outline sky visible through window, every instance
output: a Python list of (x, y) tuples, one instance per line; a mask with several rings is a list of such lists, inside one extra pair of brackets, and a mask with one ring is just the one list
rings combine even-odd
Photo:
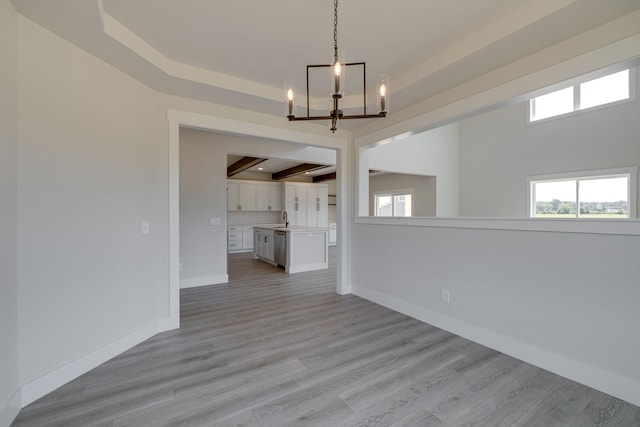
[(535, 121), (566, 114), (631, 98), (630, 97), (630, 70), (629, 69), (608, 75), (536, 97), (530, 100), (530, 121)]
[(580, 108), (583, 109), (629, 98), (629, 69), (603, 77), (580, 84)]

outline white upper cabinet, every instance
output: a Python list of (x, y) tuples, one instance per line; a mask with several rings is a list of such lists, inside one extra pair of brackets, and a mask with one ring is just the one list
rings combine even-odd
[(282, 185), (279, 183), (258, 183), (257, 198), (257, 210), (264, 211), (282, 211)]
[(257, 191), (258, 187), (256, 184), (246, 183), (239, 183), (238, 190), (238, 211), (253, 211), (257, 210)]
[(328, 227), (328, 186), (324, 184), (301, 183), (234, 180), (228, 180), (228, 211), (270, 211), (279, 212), (286, 211), (288, 215), (288, 221), (292, 225), (315, 227)]
[(287, 211), (289, 221), (292, 225), (312, 227), (328, 227), (328, 187), (326, 184), (292, 183), (286, 182), (284, 185), (285, 210)]
[(294, 183), (290, 182), (284, 182), (284, 188), (285, 198), (286, 202), (307, 203), (307, 189), (309, 184)]
[(236, 182), (227, 181), (227, 201), (228, 211), (237, 211), (239, 206), (238, 199), (238, 188), (239, 184)]
[(228, 211), (282, 211), (282, 184), (274, 182), (248, 181), (240, 180), (227, 180), (228, 194)]

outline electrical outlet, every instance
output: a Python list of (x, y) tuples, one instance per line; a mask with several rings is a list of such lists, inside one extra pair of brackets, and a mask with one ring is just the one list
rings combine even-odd
[(221, 219), (219, 218), (210, 217), (209, 220), (209, 225), (213, 226), (217, 225), (221, 225)]
[(149, 234), (150, 232), (150, 222), (148, 221), (142, 221), (141, 224), (141, 234)]
[(441, 301), (444, 303), (450, 303), (450, 291), (447, 289), (442, 289), (441, 292)]

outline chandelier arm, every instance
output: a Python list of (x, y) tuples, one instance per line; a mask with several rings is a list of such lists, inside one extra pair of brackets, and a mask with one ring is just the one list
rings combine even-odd
[[(299, 121), (322, 120), (330, 120), (335, 116), (329, 115), (324, 115), (322, 116), (299, 116), (301, 117), (293, 116), (289, 116), (287, 117), (289, 121)], [(338, 119), (356, 119), (373, 118), (386, 117), (386, 112), (382, 112), (377, 114), (357, 115), (340, 115)]]
[(352, 115), (344, 115), (344, 114), (340, 116), (340, 119), (358, 119), (371, 118), (375, 118), (386, 117), (386, 113), (385, 112), (381, 112), (377, 114), (372, 114)]

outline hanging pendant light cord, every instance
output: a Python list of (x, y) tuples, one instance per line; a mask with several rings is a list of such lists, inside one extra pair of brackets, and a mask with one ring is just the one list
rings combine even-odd
[(338, 0), (334, 0), (334, 58), (337, 63), (338, 59), (338, 55), (337, 36), (338, 14), (337, 9), (338, 11)]

